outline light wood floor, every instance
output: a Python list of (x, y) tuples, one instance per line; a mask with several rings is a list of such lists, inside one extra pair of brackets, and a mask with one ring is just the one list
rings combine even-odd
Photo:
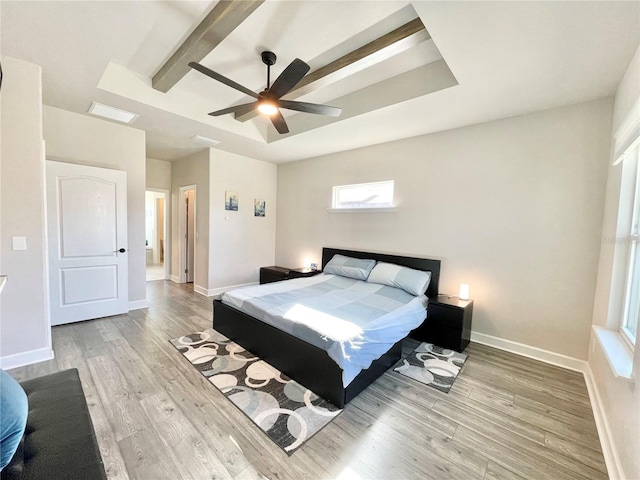
[[(166, 479), (354, 479), (599, 479), (607, 476), (583, 375), (472, 343), (467, 350), (469, 358), (448, 395), (392, 372), (386, 373), (345, 408), (344, 412), (289, 458), (184, 359), (167, 340), (212, 326), (211, 300), (194, 293), (190, 287), (165, 281), (147, 283), (150, 308), (123, 315), (53, 328), (55, 360), (13, 370), (9, 373), (21, 380), (72, 367), (79, 369), (109, 478)], [(407, 353), (417, 343), (405, 340)]]

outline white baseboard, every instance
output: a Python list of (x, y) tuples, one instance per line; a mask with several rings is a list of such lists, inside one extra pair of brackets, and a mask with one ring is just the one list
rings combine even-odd
[(128, 307), (129, 311), (134, 310), (146, 308), (150, 307), (149, 306), (149, 302), (145, 299), (141, 300), (129, 302)]
[(236, 288), (244, 287), (249, 286), (258, 285), (258, 282), (253, 282), (249, 283), (228, 286), (211, 289), (203, 289), (197, 292), (208, 297), (214, 296)]
[[(257, 285), (258, 281), (249, 283), (233, 285), (211, 289), (208, 289), (202, 286), (198, 285), (194, 283), (194, 292), (200, 294), (204, 296), (211, 297), (225, 292), (233, 289), (248, 286)], [(181, 283), (179, 277), (171, 275), (171, 281), (174, 281), (176, 283)]]
[(207, 294), (208, 290), (205, 288), (201, 286), (194, 283), (194, 292), (195, 292), (204, 296), (208, 296)]
[(471, 341), (479, 343), (503, 350), (550, 364), (562, 367), (567, 369), (584, 373), (587, 367), (587, 362), (583, 360), (578, 359), (546, 350), (501, 338), (471, 331)]
[(17, 354), (0, 357), (0, 368), (7, 370), (44, 361), (50, 360), (54, 358), (54, 351), (49, 347), (43, 348), (29, 351)]
[(613, 438), (607, 417), (601, 399), (600, 395), (589, 364), (587, 363), (584, 373), (583, 372), (598, 433), (608, 473), (610, 479), (620, 479), (624, 478), (623, 468), (618, 455), (614, 447)]
[(610, 479), (620, 479), (624, 478), (621, 464), (613, 443), (613, 439), (609, 425), (591, 369), (587, 361), (582, 360), (519, 343), (476, 332), (471, 332), (471, 341), (486, 345), (571, 370), (581, 372), (584, 377), (604, 457)]

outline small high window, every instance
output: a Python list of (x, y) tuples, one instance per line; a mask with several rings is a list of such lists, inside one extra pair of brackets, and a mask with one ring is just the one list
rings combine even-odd
[(394, 180), (387, 181), (336, 186), (333, 187), (333, 193), (332, 208), (336, 210), (384, 208), (393, 208)]

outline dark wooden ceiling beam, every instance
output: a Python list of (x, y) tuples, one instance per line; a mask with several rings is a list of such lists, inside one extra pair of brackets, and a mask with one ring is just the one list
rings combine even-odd
[(292, 94), (300, 96), (327, 85), (335, 82), (394, 56), (430, 38), (430, 37), (419, 17), (393, 31), (308, 74), (290, 91), (287, 97)]
[(237, 27), (245, 20), (262, 4), (265, 0), (220, 0), (177, 50), (152, 78), (152, 88), (166, 93), (191, 70), (187, 63), (192, 61), (199, 62), (227, 37)]
[[(289, 99), (294, 99), (312, 91), (331, 84), (394, 56), (414, 46), (431, 38), (419, 17), (396, 29), (322, 67), (306, 75), (284, 98)], [(240, 121), (244, 121), (254, 118), (258, 115), (255, 111), (234, 118)]]

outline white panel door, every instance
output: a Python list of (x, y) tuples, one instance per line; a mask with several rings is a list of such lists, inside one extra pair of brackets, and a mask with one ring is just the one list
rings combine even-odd
[(66, 163), (46, 161), (46, 171), (47, 209), (51, 314), (51, 324), (56, 325), (119, 314), (128, 312), (128, 284), (126, 172)]

